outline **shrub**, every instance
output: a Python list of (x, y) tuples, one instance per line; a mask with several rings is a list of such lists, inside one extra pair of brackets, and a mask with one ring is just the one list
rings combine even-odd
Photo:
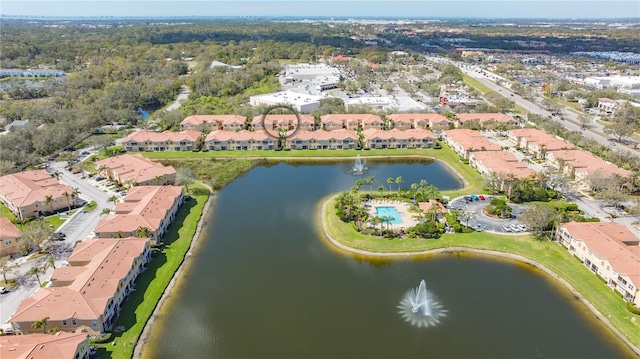
[(112, 333), (109, 332), (104, 335), (105, 336), (95, 338), (91, 338), (89, 341), (90, 344), (96, 344), (107, 343), (111, 341)]
[(626, 307), (628, 311), (636, 315), (640, 315), (640, 308), (636, 307), (633, 302), (626, 302)]

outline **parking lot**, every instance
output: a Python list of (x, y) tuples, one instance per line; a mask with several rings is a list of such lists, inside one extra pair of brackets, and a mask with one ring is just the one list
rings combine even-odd
[[(503, 234), (520, 234), (528, 232), (525, 226), (518, 220), (518, 216), (526, 209), (526, 206), (517, 204), (509, 203), (509, 205), (512, 209), (512, 216), (508, 219), (500, 219), (487, 216), (483, 213), (482, 209), (488, 205), (493, 196), (479, 196), (474, 195), (455, 198), (449, 204), (449, 208), (472, 212), (475, 214), (475, 218), (468, 220), (468, 226), (477, 230), (493, 232)], [(462, 220), (462, 224), (466, 224), (466, 221)]]

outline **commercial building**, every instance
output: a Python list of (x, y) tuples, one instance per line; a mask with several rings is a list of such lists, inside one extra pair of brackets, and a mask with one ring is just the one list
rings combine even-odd
[(52, 213), (72, 207), (76, 206), (76, 194), (72, 187), (59, 183), (56, 178), (43, 169), (37, 170), (25, 171), (7, 175), (0, 177), (0, 200), (18, 219), (22, 220), (43, 215), (47, 213)]
[(163, 166), (162, 164), (154, 162), (144, 157), (140, 154), (126, 154), (105, 159), (97, 162), (95, 167), (100, 175), (112, 179), (127, 187), (151, 185), (169, 185), (175, 183), (176, 173), (175, 169), (170, 166)]
[(114, 212), (105, 218), (100, 220), (94, 231), (97, 238), (139, 237), (138, 228), (145, 228), (149, 231), (143, 236), (157, 242), (161, 240), (168, 227), (174, 219), (180, 206), (184, 200), (183, 190), (182, 186), (141, 186), (130, 189), (121, 203), (117, 203)]
[(308, 113), (320, 107), (320, 100), (325, 97), (322, 96), (299, 93), (288, 90), (268, 94), (252, 96), (250, 98), (250, 104), (253, 106), (265, 105), (269, 106), (274, 105), (288, 105), (293, 107), (299, 112)]

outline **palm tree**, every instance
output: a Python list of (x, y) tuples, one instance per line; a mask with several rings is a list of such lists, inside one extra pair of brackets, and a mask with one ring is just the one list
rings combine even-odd
[(383, 192), (386, 188), (382, 185), (381, 184), (378, 188), (379, 193), (380, 191), (380, 196), (382, 196)]
[(117, 196), (114, 195), (110, 196), (107, 200), (107, 202), (113, 202), (114, 204), (116, 203), (118, 199)]
[(70, 212), (71, 208), (71, 204), (70, 200), (71, 194), (69, 192), (65, 191), (64, 193), (63, 191), (63, 195), (66, 197), (68, 205), (68, 209)]
[(160, 185), (160, 182), (162, 178), (162, 176), (155, 176), (154, 180), (155, 180), (156, 185)]
[(107, 208), (103, 208), (102, 213), (101, 211), (101, 215), (109, 215), (111, 213), (111, 209)]
[(47, 266), (52, 267), (50, 268), (55, 269), (55, 261), (53, 255), (49, 255), (47, 258)]
[(366, 184), (369, 184), (370, 186), (370, 191), (373, 191), (373, 186), (375, 182), (375, 177), (373, 176), (368, 176), (365, 180)]
[(419, 187), (417, 183), (412, 183), (411, 185), (411, 189), (412, 189), (414, 193), (413, 194), (413, 201), (415, 204), (416, 198), (416, 196), (418, 187)]
[(358, 231), (362, 231), (362, 227), (364, 223), (365, 223), (369, 216), (369, 212), (364, 208), (360, 207), (355, 211), (354, 216), (356, 220), (356, 224), (358, 228)]
[(123, 236), (123, 235), (121, 231), (117, 231), (115, 234), (114, 238), (122, 238)]
[(394, 182), (394, 179), (391, 177), (390, 176), (387, 180), (387, 182), (389, 185), (389, 191), (391, 191), (391, 184), (395, 183)]
[(39, 285), (42, 286), (42, 283), (39, 277), (40, 274), (43, 274), (44, 271), (42, 267), (37, 265), (35, 265), (30, 268), (28, 273), (31, 275), (34, 275), (38, 281)]
[(398, 176), (395, 180), (395, 183), (398, 184), (398, 191), (400, 191), (401, 185), (403, 182), (404, 184), (404, 178), (402, 176)]
[(53, 196), (51, 195), (46, 195), (45, 198), (45, 203), (51, 207), (51, 211), (49, 212), (53, 213)]
[(78, 197), (80, 193), (80, 190), (77, 188), (73, 188), (73, 190), (71, 194), (74, 199)]
[(42, 319), (34, 322), (31, 327), (35, 329), (39, 329), (41, 328), (43, 329), (43, 333), (46, 333), (46, 327), (48, 323), (49, 317), (45, 317)]
[(140, 226), (140, 227), (137, 228), (134, 233), (136, 237), (141, 238), (150, 238), (151, 234), (152, 236), (152, 232), (149, 228)]

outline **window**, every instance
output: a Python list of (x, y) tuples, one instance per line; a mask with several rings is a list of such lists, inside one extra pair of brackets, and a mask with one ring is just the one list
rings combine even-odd
[(72, 325), (77, 325), (77, 323), (75, 319), (72, 319)]
[(65, 326), (67, 325), (67, 320), (62, 320), (62, 325)]
[(92, 323), (93, 328), (94, 327), (97, 327), (98, 326), (98, 322), (94, 320)]

